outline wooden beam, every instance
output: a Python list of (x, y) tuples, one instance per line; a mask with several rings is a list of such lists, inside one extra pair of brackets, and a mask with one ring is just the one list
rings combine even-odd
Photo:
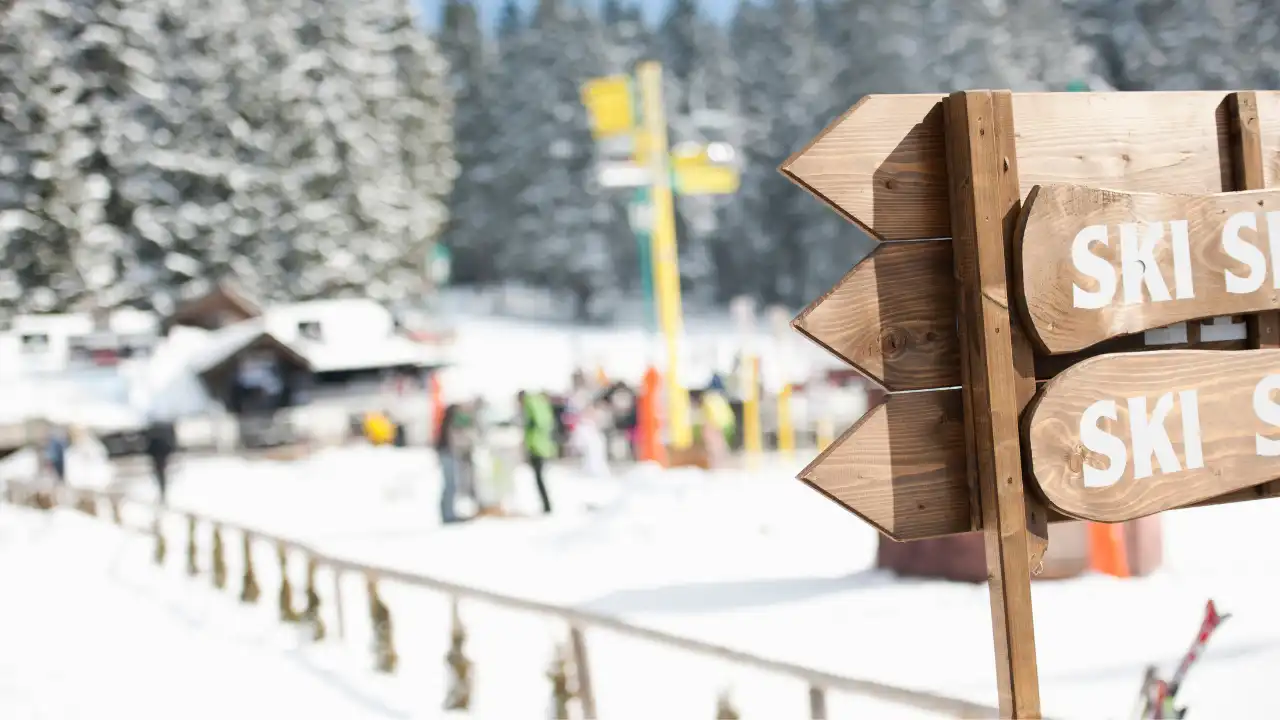
[[(1231, 162), (1233, 170), (1233, 183), (1236, 190), (1261, 190), (1268, 186), (1266, 155), (1263, 140), (1263, 123), (1259, 110), (1257, 92), (1232, 92), (1227, 99), (1227, 109), (1231, 132), (1230, 136)], [(1247, 318), (1249, 346), (1253, 348), (1280, 348), (1280, 313), (1260, 313)], [(1259, 497), (1273, 497), (1280, 494), (1280, 481), (1273, 481), (1255, 487)], [(1280, 272), (1280, 268), (1272, 267), (1272, 273)]]
[[(1019, 93), (1013, 96), (1013, 113), (1019, 132), (1018, 150), (1019, 184), (1023, 197), (1035, 185), (1055, 182), (1098, 186), (1118, 190), (1204, 194), (1234, 189), (1229, 153), (1231, 128), (1223, 103), (1230, 94), (1224, 91), (1075, 93)], [(943, 156), (942, 95), (868, 95), (779, 168), (784, 174), (881, 241), (950, 237), (947, 172)], [(1263, 120), (1280, 117), (1280, 92), (1257, 92), (1257, 108)], [(1265, 170), (1280, 165), (1280, 132), (1260, 138)]]
[(1034, 370), (1031, 351), (1010, 310), (1009, 274), (1012, 245), (1020, 204), (1011, 93), (978, 91), (953, 93), (945, 103), (946, 152), (950, 192), (951, 232), (954, 244), (957, 284), (961, 291), (961, 349), (966, 362), (965, 415), (970, 425), (986, 548), (1001, 715), (1007, 718), (1039, 718), (1040, 706), (1030, 582), (1034, 548), (1027, 515), (1036, 503), (1023, 487), (1018, 416), (1034, 390)]

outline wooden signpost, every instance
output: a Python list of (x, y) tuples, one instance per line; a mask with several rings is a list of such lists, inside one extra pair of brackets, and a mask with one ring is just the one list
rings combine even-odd
[(1002, 717), (1028, 718), (1041, 716), (1029, 580), (1046, 548), (1048, 522), (1080, 518), (1113, 523), (1179, 507), (1280, 496), (1280, 438), (1280, 359), (1280, 349), (1242, 353), (1249, 348), (1280, 348), (1280, 214), (1280, 193), (1266, 190), (1280, 164), (1280, 92), (1036, 93), (973, 91), (949, 95), (868, 95), (779, 169), (881, 242), (872, 253), (792, 322), (796, 330), (881, 384), (890, 394), (800, 472), (801, 479), (898, 541), (975, 531), (984, 532)]

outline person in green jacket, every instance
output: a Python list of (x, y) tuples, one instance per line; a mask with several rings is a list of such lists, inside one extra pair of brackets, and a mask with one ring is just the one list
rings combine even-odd
[(536, 392), (526, 392), (522, 390), (517, 395), (523, 421), (524, 433), (524, 449), (533, 472), (545, 514), (550, 514), (551, 505), (544, 477), (545, 462), (556, 455), (554, 435), (555, 427), (555, 417), (550, 402), (544, 394)]

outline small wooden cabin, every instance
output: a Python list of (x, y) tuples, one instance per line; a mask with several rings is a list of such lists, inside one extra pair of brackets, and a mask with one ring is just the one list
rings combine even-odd
[(265, 329), (260, 319), (249, 319), (215, 331), (206, 354), (197, 361), (192, 368), (210, 396), (234, 414), (269, 413), (305, 402), (306, 393), (311, 384), (312, 366), (306, 357)]

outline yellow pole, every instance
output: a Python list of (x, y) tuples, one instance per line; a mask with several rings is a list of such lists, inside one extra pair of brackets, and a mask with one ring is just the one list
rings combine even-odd
[(778, 450), (784, 454), (791, 455), (795, 448), (795, 433), (791, 415), (792, 385), (788, 383), (783, 387), (778, 396)]
[(760, 454), (762, 450), (762, 439), (760, 418), (759, 377), (759, 367), (758, 358), (753, 355), (748, 355), (746, 363), (746, 371), (747, 383), (744, 404), (743, 436), (744, 450), (749, 456), (755, 456)]
[(817, 425), (816, 436), (817, 446), (820, 451), (824, 450), (833, 443), (834, 432), (832, 420), (826, 418), (818, 419)]
[(653, 262), (659, 321), (666, 342), (667, 364), (665, 376), (668, 398), (666, 414), (671, 444), (677, 449), (686, 449), (692, 445), (689, 397), (679, 377), (680, 339), (682, 332), (682, 316), (674, 207), (670, 173), (667, 128), (662, 93), (662, 69), (660, 63), (649, 61), (639, 64), (637, 75), (642, 101), (644, 134), (648, 141), (646, 148), (652, 174), (651, 200), (652, 206), (651, 256)]

